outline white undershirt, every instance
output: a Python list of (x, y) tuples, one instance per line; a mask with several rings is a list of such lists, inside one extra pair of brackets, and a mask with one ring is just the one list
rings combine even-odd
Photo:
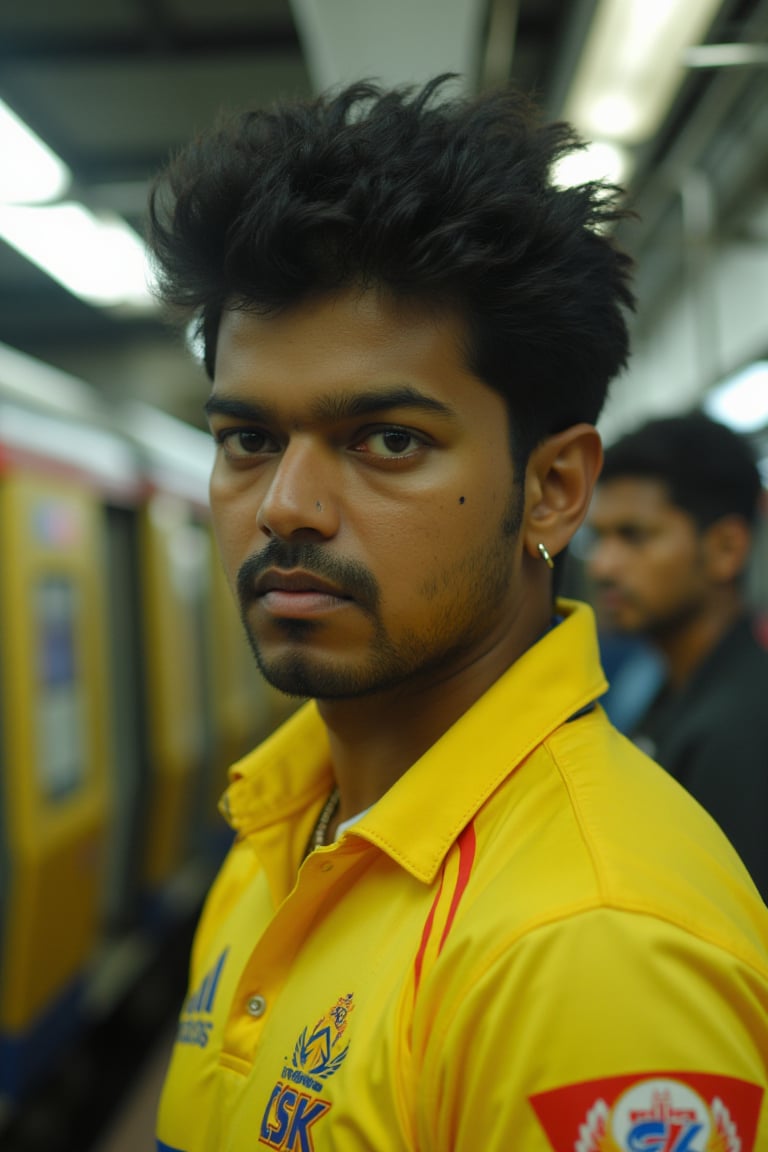
[(342, 822), (340, 822), (336, 830), (334, 841), (338, 841), (343, 833), (363, 818), (371, 809), (374, 806), (372, 805), (350, 818)]

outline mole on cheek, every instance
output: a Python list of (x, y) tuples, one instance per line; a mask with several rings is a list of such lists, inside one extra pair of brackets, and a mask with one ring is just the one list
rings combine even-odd
[(465, 498), (464, 496), (460, 496), (459, 499), (459, 504), (464, 504), (465, 502)]

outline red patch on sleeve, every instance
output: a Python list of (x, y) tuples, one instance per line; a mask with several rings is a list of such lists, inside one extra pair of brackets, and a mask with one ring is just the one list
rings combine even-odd
[(755, 1152), (755, 1140), (763, 1094), (762, 1087), (730, 1077), (677, 1071), (664, 1071), (599, 1079), (566, 1086), (532, 1096), (530, 1102), (555, 1152)]

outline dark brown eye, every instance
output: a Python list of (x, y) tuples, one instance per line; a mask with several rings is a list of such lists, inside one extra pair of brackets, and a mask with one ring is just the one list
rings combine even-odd
[(390, 427), (371, 432), (358, 444), (358, 450), (365, 452), (382, 459), (395, 458), (411, 454), (424, 443), (416, 434), (408, 429), (397, 427)]
[(273, 453), (279, 449), (271, 436), (261, 429), (229, 429), (224, 431), (217, 436), (217, 441), (222, 445), (227, 456), (231, 458), (244, 458), (265, 453)]

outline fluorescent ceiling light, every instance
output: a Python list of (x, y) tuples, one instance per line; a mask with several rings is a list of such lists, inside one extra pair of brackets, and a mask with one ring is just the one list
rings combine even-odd
[(713, 418), (740, 432), (754, 432), (768, 426), (768, 360), (754, 362), (739, 372), (728, 378), (710, 392), (703, 404), (705, 411)]
[(621, 184), (628, 178), (630, 166), (630, 155), (623, 149), (607, 141), (595, 141), (582, 149), (564, 156), (555, 166), (553, 172), (553, 181), (563, 187), (582, 184), (598, 180), (605, 180), (613, 184)]
[(747, 66), (768, 64), (768, 44), (723, 43), (691, 47), (684, 53), (684, 64), (690, 68), (714, 68)]
[(720, 5), (720, 0), (600, 0), (586, 45), (565, 106), (564, 115), (587, 138), (610, 139), (628, 144), (639, 144), (651, 137), (664, 117), (685, 74), (683, 53), (705, 35)]
[(46, 207), (37, 207), (0, 205), (0, 235), (31, 261), (73, 293), (91, 303), (99, 305), (120, 305), (141, 309), (155, 307), (149, 287), (151, 276), (144, 246), (138, 235), (116, 215), (96, 215), (74, 201)]
[(2, 161), (0, 168), (0, 202), (35, 204), (54, 200), (64, 194), (71, 181), (71, 174), (66, 165), (0, 100), (0, 154)]
[(72, 179), (69, 168), (0, 100), (0, 236), (69, 291), (93, 304), (145, 310), (155, 306), (149, 287), (151, 277), (144, 247), (136, 233), (117, 215), (105, 213), (97, 216), (81, 204), (73, 202), (48, 203), (57, 200), (67, 191)]

